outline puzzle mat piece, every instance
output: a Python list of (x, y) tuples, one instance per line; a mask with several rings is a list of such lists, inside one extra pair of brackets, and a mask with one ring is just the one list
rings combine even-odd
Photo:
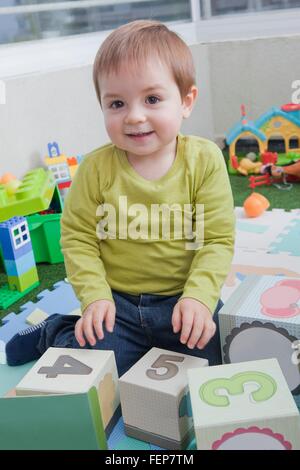
[(236, 223), (236, 237), (235, 246), (239, 248), (245, 248), (255, 250), (268, 251), (271, 243), (275, 242), (278, 237), (289, 227), (293, 220), (300, 219), (300, 211), (298, 208), (288, 212), (281, 209), (274, 209), (271, 211), (264, 212), (261, 216), (254, 218), (247, 218), (242, 207), (235, 207)]
[[(257, 273), (262, 275), (265, 274), (274, 274), (281, 273), (284, 275), (292, 277), (300, 277), (300, 262), (299, 257), (289, 255), (285, 253), (257, 253), (256, 251), (237, 248), (235, 248), (232, 264), (237, 267), (236, 270), (242, 273)], [(247, 269), (243, 269), (243, 267), (247, 267)]]
[(221, 299), (225, 304), (235, 290), (241, 283), (246, 276), (246, 275), (239, 272), (235, 271), (234, 267), (232, 266), (231, 270), (222, 288), (221, 293)]
[(5, 395), (5, 394), (16, 386), (28, 371), (32, 368), (36, 361), (34, 361), (20, 366), (12, 367), (6, 365), (0, 364), (0, 397)]
[(246, 250), (236, 249), (231, 269), (222, 288), (221, 295), (221, 300), (225, 303), (247, 275), (283, 275), (289, 277), (300, 277), (300, 260), (295, 257), (284, 254), (274, 254), (264, 253), (254, 256), (252, 252), (244, 251)]
[[(300, 256), (300, 218), (296, 219), (293, 219), (290, 224), (285, 229), (277, 238), (275, 242), (271, 243), (269, 248), (271, 253), (275, 253), (286, 252), (293, 256)], [(300, 258), (299, 261), (300, 264)]]
[(56, 313), (66, 315), (78, 308), (80, 305), (70, 284), (64, 282), (64, 281), (60, 281), (54, 285), (53, 291), (45, 290), (36, 295), (39, 300), (35, 303), (29, 301), (20, 308), (21, 312), (17, 315), (13, 312), (4, 317), (2, 321), (3, 326), (0, 327), (0, 364), (6, 363), (5, 344), (17, 333), (29, 327), (29, 326), (26, 322), (27, 317), (37, 308), (41, 309), (49, 315)]

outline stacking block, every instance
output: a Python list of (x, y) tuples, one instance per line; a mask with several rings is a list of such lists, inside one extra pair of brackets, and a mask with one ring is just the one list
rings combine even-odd
[(23, 274), (19, 276), (12, 276), (8, 275), (7, 278), (8, 284), (11, 290), (15, 290), (15, 289), (21, 292), (25, 290), (34, 285), (37, 286), (39, 283), (38, 275), (37, 271), (36, 266), (35, 266), (30, 269), (30, 270)]
[(4, 260), (5, 270), (6, 270), (6, 274), (12, 276), (20, 276), (28, 271), (32, 268), (36, 266), (35, 260), (34, 257), (32, 249), (31, 251), (30, 251), (24, 255), (14, 260)]
[(0, 224), (0, 241), (1, 245), (2, 253), (4, 260), (15, 260), (31, 252), (32, 252), (32, 248), (29, 231), (28, 225), (26, 219), (23, 217), (12, 217), (12, 218)]
[(0, 398), (0, 450), (90, 450), (107, 449), (106, 437), (104, 433), (96, 387), (92, 387), (88, 392), (64, 395), (24, 397)]
[(26, 173), (20, 185), (14, 194), (8, 194), (4, 185), (0, 185), (0, 221), (5, 221), (16, 215), (23, 216), (47, 209), (49, 206), (54, 192), (55, 184), (53, 177), (50, 171), (46, 171), (42, 168), (37, 168)]
[(187, 355), (156, 348), (152, 348), (149, 352), (142, 357), (133, 367), (120, 378), (119, 383), (122, 411), (126, 435), (150, 442), (161, 447), (169, 449), (185, 449), (193, 436), (193, 429), (189, 401), (187, 374), (187, 369), (208, 366), (208, 361)]
[(190, 395), (197, 445), (198, 450), (296, 450), (300, 449), (300, 415), (276, 358), (264, 360), (254, 361), (188, 370)]
[[(230, 363), (269, 358), (277, 358), (296, 403), (300, 408), (300, 350), (299, 346), (300, 332), (300, 279), (278, 276), (249, 276), (243, 281), (225, 304), (219, 313), (221, 343), (223, 350), (223, 363)], [(299, 357), (297, 357), (297, 348), (299, 352)]]
[(47, 317), (48, 319), (48, 314), (42, 310), (38, 308), (36, 308), (26, 319), (26, 323), (28, 323), (30, 325), (36, 325), (40, 323), (46, 319)]
[(113, 351), (85, 350), (66, 348), (49, 348), (17, 385), (16, 390), (17, 395), (63, 394), (72, 393), (86, 393), (93, 385), (97, 388), (104, 427), (106, 428), (120, 404), (118, 386), (117, 382), (118, 378), (114, 354)]

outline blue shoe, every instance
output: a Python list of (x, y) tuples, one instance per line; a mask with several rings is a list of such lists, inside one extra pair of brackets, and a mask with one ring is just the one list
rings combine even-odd
[(41, 353), (38, 351), (37, 346), (39, 342), (43, 326), (47, 323), (43, 321), (37, 325), (32, 326), (26, 329), (21, 331), (13, 336), (6, 345), (6, 352), (7, 364), (10, 366), (18, 366), (37, 359), (41, 357)]

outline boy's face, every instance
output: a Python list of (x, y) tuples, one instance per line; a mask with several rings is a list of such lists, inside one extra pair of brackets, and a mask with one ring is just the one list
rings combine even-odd
[(181, 126), (182, 120), (190, 115), (197, 91), (195, 86), (183, 101), (178, 88), (168, 67), (157, 60), (151, 59), (138, 71), (123, 63), (118, 74), (114, 73), (101, 77), (100, 82), (102, 110), (103, 110), (106, 128), (111, 141), (118, 147), (126, 151), (129, 156), (136, 157), (151, 156), (156, 157), (163, 156), (174, 149), (176, 145), (176, 138)]

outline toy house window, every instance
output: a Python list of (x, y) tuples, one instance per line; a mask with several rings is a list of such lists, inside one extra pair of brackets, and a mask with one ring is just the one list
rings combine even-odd
[(274, 152), (282, 153), (286, 153), (286, 148), (284, 139), (279, 136), (271, 136), (268, 141), (268, 146), (267, 151)]
[(68, 166), (64, 163), (62, 164), (61, 164), (54, 166), (51, 167), (51, 170), (53, 174), (55, 179), (58, 180), (63, 179), (70, 178)]
[(283, 125), (282, 124), (280, 121), (276, 121), (273, 123), (273, 127), (278, 128), (279, 128)]
[(299, 142), (299, 138), (296, 136), (292, 136), (289, 140), (289, 148), (292, 149), (298, 149), (300, 147)]
[(28, 226), (26, 222), (23, 222), (13, 227), (12, 232), (12, 238), (14, 247), (16, 250), (20, 248), (30, 242), (30, 239)]
[(235, 151), (236, 155), (241, 156), (245, 155), (249, 152), (253, 152), (257, 154), (259, 154), (259, 148), (258, 141), (254, 138), (249, 138), (240, 138), (236, 143), (235, 147)]

